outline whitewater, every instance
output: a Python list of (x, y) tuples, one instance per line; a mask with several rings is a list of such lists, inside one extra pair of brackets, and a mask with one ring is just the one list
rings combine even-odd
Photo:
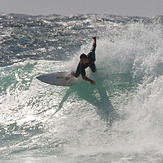
[[(62, 15), (34, 16), (15, 14), (0, 14), (0, 163), (49, 163), (53, 162), (60, 163), (105, 163), (163, 163), (163, 16), (145, 17), (136, 17), (109, 15), (102, 14), (72, 15), (60, 16)], [(89, 53), (92, 45), (92, 36), (97, 36), (96, 62), (97, 72), (93, 73), (87, 68), (87, 75), (96, 82), (95, 86), (79, 78), (78, 84), (68, 87), (50, 85), (43, 83), (36, 79), (36, 76), (46, 73), (75, 70), (81, 53)]]

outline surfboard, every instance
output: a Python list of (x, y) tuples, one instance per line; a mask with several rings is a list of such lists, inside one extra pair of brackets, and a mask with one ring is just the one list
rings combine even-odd
[(45, 83), (53, 85), (64, 86), (71, 86), (75, 84), (76, 84), (77, 81), (75, 77), (71, 75), (70, 75), (70, 79), (67, 81), (66, 82), (65, 77), (69, 74), (72, 74), (69, 72), (53, 72), (55, 73), (44, 74), (36, 77), (37, 79)]

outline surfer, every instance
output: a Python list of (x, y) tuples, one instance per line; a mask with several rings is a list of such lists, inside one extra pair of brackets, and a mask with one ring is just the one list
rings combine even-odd
[[(85, 70), (88, 66), (92, 71), (93, 72), (97, 71), (96, 70), (95, 61), (96, 59), (95, 58), (96, 42), (96, 37), (92, 37), (93, 41), (92, 49), (91, 50), (87, 55), (83, 53), (83, 54), (80, 55), (80, 60), (76, 70), (76, 72), (71, 72), (71, 76), (72, 75), (76, 77), (79, 77), (81, 73), (82, 77), (82, 79), (83, 79), (89, 82), (93, 85), (95, 85), (95, 81), (92, 80), (86, 76), (86, 74)], [(66, 80), (69, 80), (70, 78), (70, 74), (66, 76)]]

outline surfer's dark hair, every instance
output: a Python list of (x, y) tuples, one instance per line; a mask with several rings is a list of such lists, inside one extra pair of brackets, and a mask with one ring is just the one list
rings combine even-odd
[(80, 55), (80, 59), (84, 59), (88, 58), (86, 54), (84, 54), (84, 53)]

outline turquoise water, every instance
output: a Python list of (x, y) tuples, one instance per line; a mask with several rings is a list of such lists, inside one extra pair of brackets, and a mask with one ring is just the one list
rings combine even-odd
[[(9, 14), (11, 15), (0, 15), (0, 66), (0, 133), (0, 162), (8, 163), (12, 162), (25, 162), (29, 163), (38, 162), (71, 162), (88, 162), (137, 163), (156, 162), (161, 163), (163, 160), (163, 143), (162, 139), (163, 133), (163, 113), (162, 109), (163, 103), (163, 43), (162, 16), (149, 18), (133, 17), (127, 17), (104, 15), (71, 15), (63, 16), (55, 15), (34, 17), (30, 16)], [(93, 73), (88, 69), (87, 74), (90, 78), (96, 81), (96, 85), (94, 86), (79, 78), (78, 84), (68, 87), (53, 86), (40, 82), (35, 77), (41, 74), (61, 71), (74, 70), (78, 63), (80, 53), (89, 53), (92, 43), (91, 35), (97, 35), (97, 44), (96, 59), (97, 72)]]

